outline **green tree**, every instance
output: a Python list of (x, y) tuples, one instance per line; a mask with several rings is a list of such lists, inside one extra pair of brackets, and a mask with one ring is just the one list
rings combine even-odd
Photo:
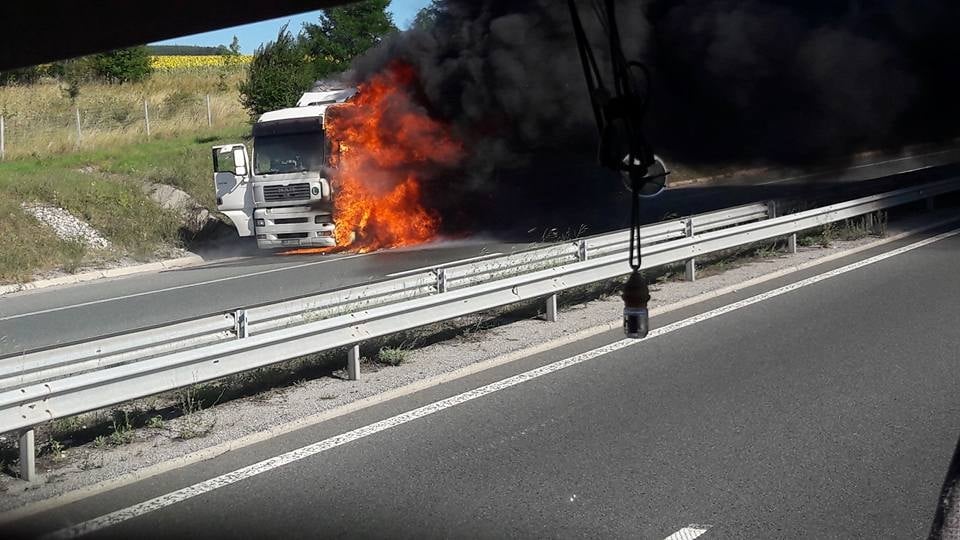
[(54, 62), (46, 66), (46, 75), (57, 79), (63, 96), (75, 102), (81, 91), (81, 84), (88, 81), (94, 77), (92, 66), (92, 62), (93, 58), (88, 56), (75, 58)]
[(285, 24), (280, 30), (276, 40), (262, 45), (256, 50), (252, 60), (247, 69), (247, 78), (239, 84), (242, 105), (253, 115), (258, 115), (271, 110), (293, 106), (305, 90), (309, 90), (313, 80), (306, 61), (305, 52), (300, 43), (287, 29)]
[[(241, 54), (240, 45), (238, 37), (234, 35), (229, 46), (226, 47), (221, 44), (220, 48), (225, 49), (223, 53), (225, 66), (238, 66), (241, 62), (240, 58)], [(221, 79), (225, 77), (225, 73), (221, 73)]]
[(386, 34), (397, 30), (391, 15), (386, 9), (390, 0), (365, 0), (356, 3), (339, 7), (324, 9), (318, 24), (305, 24), (301, 38), (308, 53), (312, 58), (316, 78), (322, 78), (333, 73), (341, 72), (348, 68), (352, 59), (380, 42)]
[(136, 82), (146, 79), (152, 71), (148, 49), (144, 46), (137, 46), (94, 55), (91, 60), (93, 73), (98, 77), (112, 83)]
[(435, 26), (438, 16), (443, 12), (444, 8), (443, 4), (441, 0), (432, 0), (430, 4), (420, 9), (412, 22), (411, 27), (415, 29), (426, 30), (430, 30)]

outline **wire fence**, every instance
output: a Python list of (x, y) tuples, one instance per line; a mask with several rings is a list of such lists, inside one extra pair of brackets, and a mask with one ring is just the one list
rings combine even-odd
[(23, 112), (8, 109), (0, 110), (0, 160), (65, 153), (83, 149), (92, 149), (114, 144), (143, 140), (162, 135), (195, 132), (199, 130), (237, 124), (242, 119), (235, 96), (188, 93), (177, 91), (158, 99), (134, 96), (100, 96), (71, 102), (66, 100), (55, 106)]

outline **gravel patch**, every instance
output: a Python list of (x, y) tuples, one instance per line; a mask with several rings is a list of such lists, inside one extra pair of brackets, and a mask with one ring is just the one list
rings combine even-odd
[[(402, 365), (387, 367), (367, 360), (361, 365), (361, 381), (348, 381), (333, 377), (322, 377), (225, 403), (193, 414), (164, 422), (162, 426), (138, 429), (134, 434), (134, 442), (121, 446), (89, 444), (68, 450), (53, 460), (49, 455), (37, 461), (42, 480), (33, 485), (10, 477), (0, 477), (0, 512), (35, 501), (59, 495), (183, 456), (196, 451), (232, 441), (424, 379), (439, 375), (505, 354), (552, 341), (560, 336), (619, 321), (623, 304), (617, 296), (562, 307), (558, 323), (548, 323), (539, 319), (528, 319), (484, 330), (482, 314), (466, 319), (466, 323), (476, 322), (476, 328), (457, 337), (408, 352)], [(781, 254), (747, 263), (722, 273), (705, 277), (693, 283), (675, 281), (656, 284), (652, 307), (665, 306), (709, 292), (741, 284), (749, 280), (850, 249), (876, 242), (875, 237), (851, 241), (836, 241), (829, 247), (801, 248), (798, 254)], [(917, 226), (917, 221), (904, 221), (902, 226), (891, 224), (888, 231), (892, 234)]]
[(106, 249), (111, 246), (110, 242), (91, 226), (85, 222), (77, 218), (64, 209), (51, 205), (36, 203), (22, 203), (21, 207), (40, 221), (53, 229), (57, 236), (64, 240), (81, 242), (92, 248), (101, 249)]

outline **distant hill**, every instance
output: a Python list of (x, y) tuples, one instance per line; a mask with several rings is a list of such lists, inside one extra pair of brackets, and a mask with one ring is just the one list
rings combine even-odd
[(204, 56), (223, 55), (230, 54), (229, 49), (223, 45), (215, 47), (207, 46), (173, 45), (147, 45), (148, 54), (155, 56)]

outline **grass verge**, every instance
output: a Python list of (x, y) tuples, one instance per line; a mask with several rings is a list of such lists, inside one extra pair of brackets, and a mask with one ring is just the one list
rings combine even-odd
[[(163, 209), (143, 193), (144, 182), (157, 182), (175, 185), (188, 193), (208, 208), (214, 208), (214, 196), (210, 171), (210, 145), (240, 140), (247, 134), (248, 126), (241, 126), (164, 139), (159, 139), (107, 150), (96, 150), (40, 159), (20, 159), (0, 163), (0, 282), (17, 282), (30, 280), (36, 273), (56, 269), (75, 271), (85, 264), (123, 256), (144, 260), (150, 259), (165, 248), (181, 244), (181, 218), (174, 212)], [(117, 247), (113, 253), (87, 249), (80, 243), (60, 240), (50, 229), (22, 211), (19, 205), (25, 202), (49, 203), (64, 208), (96, 229)]]

